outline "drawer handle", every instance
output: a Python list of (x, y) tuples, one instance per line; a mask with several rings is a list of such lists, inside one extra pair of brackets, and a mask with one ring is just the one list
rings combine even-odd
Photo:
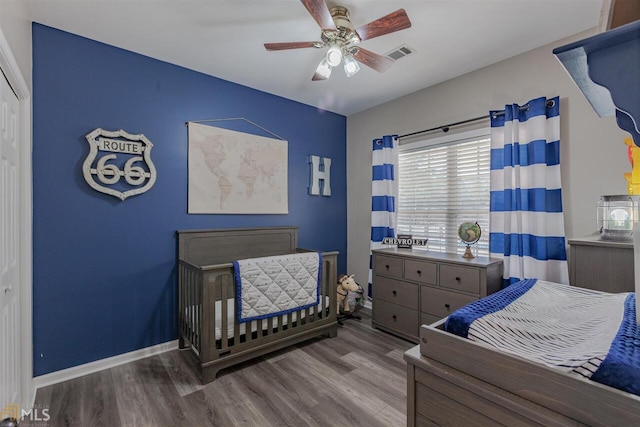
[(417, 274), (420, 275), (421, 275), (421, 270), (417, 270)]
[(396, 315), (392, 315), (393, 320), (395, 321), (397, 318), (397, 316)]
[(461, 280), (460, 277), (455, 277), (455, 280), (459, 282)]
[(392, 293), (394, 297), (397, 296), (397, 291), (393, 290)]
[(389, 265), (385, 265), (386, 270), (389, 270), (390, 266)]
[(450, 304), (446, 303), (448, 304), (444, 304), (445, 307), (448, 311), (450, 308)]

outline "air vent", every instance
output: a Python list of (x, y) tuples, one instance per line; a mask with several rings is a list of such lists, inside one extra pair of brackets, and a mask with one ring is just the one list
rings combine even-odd
[(387, 54), (386, 55), (386, 56), (395, 61), (396, 61), (415, 52), (415, 50), (407, 45), (406, 44), (398, 47), (393, 50)]

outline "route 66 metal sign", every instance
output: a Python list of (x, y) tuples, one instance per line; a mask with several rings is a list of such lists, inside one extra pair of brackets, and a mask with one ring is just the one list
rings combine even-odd
[(117, 197), (123, 201), (128, 197), (144, 193), (152, 187), (156, 180), (156, 169), (151, 159), (150, 154), (153, 144), (142, 134), (133, 135), (122, 130), (108, 131), (98, 128), (85, 136), (90, 146), (90, 151), (83, 164), (83, 175), (88, 184), (97, 191)]

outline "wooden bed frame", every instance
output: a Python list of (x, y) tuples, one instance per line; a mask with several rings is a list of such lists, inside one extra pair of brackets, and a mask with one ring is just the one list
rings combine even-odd
[[(337, 252), (322, 252), (322, 280), (319, 306), (304, 309), (278, 317), (255, 321), (252, 330), (249, 323), (244, 324), (252, 333), (243, 333), (238, 322), (228, 323), (229, 308), (226, 302), (231, 299), (235, 300), (235, 288), (233, 276), (233, 260), (281, 255), (308, 251), (297, 248), (297, 227), (270, 227), (258, 228), (178, 231), (179, 331), (179, 348), (192, 348), (199, 359), (201, 377), (203, 384), (214, 381), (219, 370), (320, 335), (337, 336)], [(221, 313), (216, 313), (216, 300)], [(220, 336), (216, 340), (216, 327)]]
[(640, 397), (550, 368), (457, 336), (444, 331), (444, 319), (431, 325), (422, 325), (420, 331), (420, 344), (405, 353), (405, 359), (408, 364), (408, 426), (437, 425), (535, 425), (554, 426), (558, 425), (623, 426), (640, 425)]

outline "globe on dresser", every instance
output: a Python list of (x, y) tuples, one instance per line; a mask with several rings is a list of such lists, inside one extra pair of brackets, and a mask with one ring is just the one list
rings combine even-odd
[(462, 256), (464, 258), (476, 258), (471, 252), (470, 247), (473, 244), (477, 243), (481, 236), (481, 228), (477, 222), (463, 222), (458, 228), (458, 235), (461, 240), (467, 245), (465, 252)]

